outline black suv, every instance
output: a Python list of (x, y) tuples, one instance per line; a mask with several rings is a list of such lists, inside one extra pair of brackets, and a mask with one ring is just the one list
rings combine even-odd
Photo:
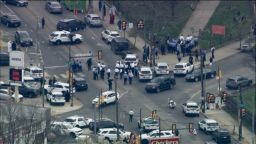
[(217, 144), (230, 144), (231, 142), (231, 137), (228, 130), (226, 129), (221, 128), (221, 129), (216, 130), (218, 131), (213, 132), (213, 140), (217, 142)]
[(15, 34), (14, 38), (15, 36), (15, 41), (18, 45), (19, 44), (24, 47), (27, 46), (33, 46), (33, 42), (32, 39), (27, 31), (16, 31)]
[(120, 55), (123, 57), (128, 53), (130, 53), (130, 49), (129, 42), (126, 38), (121, 37), (118, 37), (114, 38), (111, 42), (111, 49), (115, 54)]
[(159, 76), (161, 77), (156, 77), (153, 79), (148, 83), (147, 83), (145, 88), (146, 92), (150, 92), (153, 91), (158, 93), (159, 92), (163, 90), (172, 89), (176, 83), (176, 81), (173, 75), (174, 74), (168, 74), (170, 75)]
[(28, 1), (26, 0), (3, 0), (4, 3), (18, 6), (18, 7), (22, 7), (22, 6), (26, 7), (28, 5)]
[(252, 84), (252, 80), (248, 79), (248, 78), (243, 76), (237, 75), (238, 76), (233, 76), (228, 78), (226, 81), (226, 87), (229, 89), (239, 89), (240, 85), (242, 87), (250, 86)]
[(9, 14), (6, 14), (2, 15), (0, 19), (1, 19), (1, 23), (7, 26), (8, 27), (19, 27), (21, 24), (21, 20), (15, 15)]
[(78, 31), (78, 30), (86, 28), (86, 24), (82, 21), (77, 19), (63, 19), (59, 21), (58, 20), (57, 26), (57, 30), (61, 31), (62, 30), (71, 31), (69, 32), (74, 31)]
[(84, 91), (88, 89), (88, 85), (85, 79), (83, 78), (74, 78), (74, 86), (77, 92), (78, 91)]
[(20, 85), (19, 88), (19, 93), (21, 94), (25, 97), (29, 97), (30, 98), (35, 97), (40, 94), (40, 84), (37, 82), (25, 82), (27, 83), (22, 83), (21, 87)]
[[(98, 129), (107, 128), (116, 128), (117, 126), (117, 124), (111, 120), (109, 119), (103, 119), (99, 121), (96, 121), (96, 131), (100, 130)], [(92, 132), (94, 129), (95, 122), (90, 122), (89, 124), (89, 128)], [(118, 124), (120, 125), (118, 125), (120, 129), (124, 129), (124, 125), (120, 123)]]

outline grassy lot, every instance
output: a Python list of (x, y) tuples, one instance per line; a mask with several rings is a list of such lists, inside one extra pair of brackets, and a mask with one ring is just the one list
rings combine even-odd
[[(144, 22), (144, 26), (147, 39), (151, 39), (154, 34), (158, 40), (165, 37), (165, 36), (176, 37), (179, 35), (182, 29), (186, 23), (193, 11), (193, 9), (196, 5), (198, 1), (174, 1), (174, 3), (171, 1), (121, 1), (115, 0), (117, 1), (113, 1), (119, 11), (121, 11), (121, 17), (129, 22), (133, 22), (135, 27), (132, 32), (134, 33), (134, 32), (138, 33), (143, 36), (143, 31), (141, 30), (137, 31), (136, 24), (140, 19), (145, 19)], [(172, 15), (172, 5), (174, 11), (174, 15)]]
[[(244, 37), (248, 34), (251, 26), (253, 15), (251, 2), (249, 1), (221, 1), (219, 5), (213, 15), (209, 21), (202, 34), (202, 38), (200, 43), (201, 47), (206, 48), (206, 49), (212, 47), (209, 45), (213, 44), (216, 47), (220, 47), (225, 44), (229, 43), (235, 40), (239, 40), (239, 34), (241, 31), (241, 36)], [(212, 24), (219, 25), (224, 25), (226, 33), (225, 36), (211, 35), (211, 28)], [(243, 16), (245, 22), (240, 22)]]
[(256, 109), (256, 105), (253, 106), (252, 96), (253, 98), (253, 95), (256, 100), (255, 91), (256, 93), (255, 88), (256, 87), (253, 87), (248, 89), (242, 93), (243, 98), (246, 110), (246, 111), (250, 111), (248, 112), (252, 113), (253, 108)]

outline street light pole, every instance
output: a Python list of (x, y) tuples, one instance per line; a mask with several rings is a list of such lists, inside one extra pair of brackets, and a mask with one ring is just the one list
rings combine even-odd
[(71, 43), (69, 46), (69, 55), (68, 68), (69, 69), (68, 72), (69, 86), (69, 95), (70, 95), (72, 100), (71, 101), (71, 105), (70, 105), (72, 108), (73, 104), (73, 99), (71, 93), (71, 82), (72, 84), (71, 79)]
[[(205, 113), (206, 106), (205, 105), (205, 100), (206, 102), (205, 98), (204, 85), (204, 79), (203, 70), (204, 64), (203, 60), (204, 61), (203, 57), (203, 53), (202, 49), (199, 45), (198, 43), (200, 54), (200, 66), (201, 80), (201, 108), (203, 113)], [(199, 30), (199, 39), (200, 41), (201, 30)]]
[(115, 82), (115, 92), (116, 106), (116, 117), (117, 131), (117, 142), (119, 139), (119, 118), (118, 114), (119, 116), (118, 108), (118, 104), (117, 91), (117, 77), (115, 74), (114, 78)]
[(242, 140), (242, 125), (243, 123), (242, 124), (243, 118), (243, 114), (241, 112), (244, 107), (242, 96), (242, 87), (243, 86), (239, 85), (239, 98), (240, 102), (239, 115), (239, 141)]

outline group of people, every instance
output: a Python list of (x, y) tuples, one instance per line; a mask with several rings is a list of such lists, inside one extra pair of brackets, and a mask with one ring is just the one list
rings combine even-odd
[(82, 62), (77, 60), (75, 61), (74, 59), (71, 66), (72, 66), (72, 71), (75, 72), (81, 72), (82, 70)]
[(98, 80), (99, 78), (99, 74), (100, 76), (100, 78), (104, 80), (105, 78), (105, 73), (106, 65), (103, 63), (99, 62), (98, 62), (96, 67), (95, 65), (92, 69), (93, 75), (93, 80)]

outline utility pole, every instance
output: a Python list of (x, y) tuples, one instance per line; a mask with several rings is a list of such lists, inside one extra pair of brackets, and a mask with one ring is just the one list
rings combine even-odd
[(239, 117), (239, 141), (243, 140), (242, 139), (242, 128), (243, 122), (242, 124), (243, 120), (243, 117), (242, 110), (244, 107), (244, 105), (242, 97), (242, 87), (243, 86), (239, 85), (239, 98), (240, 102)]
[(221, 92), (220, 81), (221, 76), (220, 72), (221, 74), (220, 69), (218, 64), (218, 94), (220, 97), (221, 94)]
[(116, 106), (116, 117), (117, 131), (117, 142), (119, 139), (119, 118), (118, 105), (119, 102), (117, 96), (117, 76), (116, 75), (114, 76), (115, 82), (115, 92)]
[[(71, 97), (71, 82), (72, 84), (71, 79), (71, 43), (69, 46), (69, 55), (68, 68), (69, 70), (68, 71), (69, 85), (69, 94)], [(73, 104), (72, 102), (70, 106), (71, 106), (72, 108)], [(70, 101), (73, 101), (73, 97), (72, 100)]]
[[(206, 110), (205, 103), (205, 99), (204, 84), (204, 80), (203, 69), (204, 65), (203, 52), (201, 47), (199, 48), (200, 54), (200, 66), (201, 80), (201, 108), (203, 113), (205, 113), (205, 108)], [(201, 30), (199, 30), (199, 39), (200, 41), (201, 31)], [(199, 47), (199, 44), (198, 45)]]
[(45, 80), (45, 73), (44, 62), (42, 65), (43, 73), (43, 77), (41, 81), (41, 85), (42, 97), (42, 107), (44, 107), (44, 100), (45, 94), (44, 90)]
[[(142, 114), (141, 116), (142, 111), (140, 107), (139, 117), (140, 115), (140, 126), (142, 122)], [(141, 143), (142, 137), (141, 139), (142, 132), (140, 127), (139, 133), (140, 131), (140, 144), (141, 144)]]

